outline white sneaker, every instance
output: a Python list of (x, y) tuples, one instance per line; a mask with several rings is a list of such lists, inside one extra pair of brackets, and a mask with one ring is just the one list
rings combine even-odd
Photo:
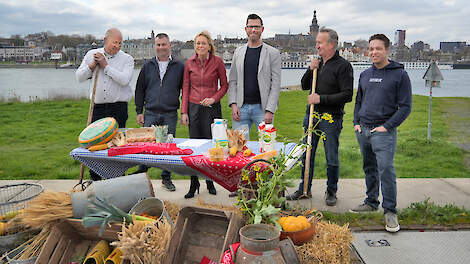
[(394, 232), (398, 232), (400, 229), (397, 214), (390, 212), (388, 212), (384, 214), (386, 226), (385, 224), (385, 227), (386, 231), (394, 233)]

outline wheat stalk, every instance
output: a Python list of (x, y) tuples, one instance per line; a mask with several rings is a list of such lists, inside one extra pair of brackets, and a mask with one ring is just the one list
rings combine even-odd
[(40, 193), (40, 195), (29, 202), (28, 207), (25, 208), (23, 213), (19, 214), (18, 216), (21, 222), (24, 226), (39, 229), (50, 223), (60, 219), (69, 218), (73, 216), (73, 211), (70, 193), (62, 192), (49, 192)]

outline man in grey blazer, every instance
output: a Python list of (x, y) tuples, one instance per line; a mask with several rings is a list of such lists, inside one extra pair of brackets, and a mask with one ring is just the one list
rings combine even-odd
[(281, 60), (279, 51), (273, 47), (261, 41), (261, 35), (264, 30), (262, 19), (257, 14), (250, 14), (247, 19), (245, 30), (248, 37), (248, 43), (236, 49), (233, 56), (229, 78), (228, 103), (232, 110), (232, 127), (235, 129), (248, 127), (248, 134), (253, 122), (256, 126), (263, 121), (267, 124), (271, 124), (274, 118), (274, 114), (277, 108), (280, 90), (281, 76)]

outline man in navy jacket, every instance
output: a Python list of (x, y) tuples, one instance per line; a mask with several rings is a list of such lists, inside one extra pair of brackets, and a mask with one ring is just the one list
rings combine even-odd
[(378, 199), (380, 184), (383, 198), (382, 206), (384, 210), (386, 230), (390, 232), (397, 232), (400, 228), (397, 217), (396, 202), (397, 193), (396, 182), (396, 176), (394, 166), (394, 158), (397, 141), (397, 127), (407, 118), (411, 111), (412, 101), (411, 83), (407, 73), (404, 69), (403, 65), (387, 58), (390, 51), (390, 41), (384, 34), (377, 34), (370, 37), (369, 42), (369, 55), (373, 64), (370, 68), (361, 73), (358, 88), (354, 112), (354, 128), (363, 158), (363, 166), (367, 189), (366, 193), (367, 197), (362, 204), (350, 210), (354, 212), (365, 212), (376, 211), (380, 203)]
[[(136, 118), (137, 123), (146, 127), (153, 125), (168, 125), (168, 133), (175, 136), (176, 128), (178, 117), (177, 111), (180, 105), (179, 99), (183, 81), (184, 67), (183, 62), (171, 59), (171, 45), (168, 35), (164, 33), (160, 33), (156, 35), (155, 42), (156, 57), (144, 64), (139, 74), (135, 91), (135, 100), (137, 117)], [(169, 171), (163, 170), (161, 175), (163, 187), (170, 191), (175, 191), (175, 187), (171, 180), (171, 175)], [(141, 165), (136, 173), (146, 172), (148, 167)], [(143, 111), (145, 106), (145, 112)]]

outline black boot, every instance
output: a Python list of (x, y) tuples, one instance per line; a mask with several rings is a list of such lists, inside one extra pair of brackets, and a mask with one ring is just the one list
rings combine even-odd
[(191, 176), (191, 183), (189, 192), (183, 197), (187, 199), (189, 198), (193, 198), (196, 191), (196, 189), (199, 195), (199, 190), (200, 184), (197, 176)]
[(206, 179), (207, 188), (210, 194), (215, 195), (217, 194), (216, 190), (214, 186), (213, 181), (207, 180)]
[(131, 174), (135, 174), (144, 173), (148, 171), (149, 167), (145, 165), (139, 165), (138, 170), (137, 170)]

